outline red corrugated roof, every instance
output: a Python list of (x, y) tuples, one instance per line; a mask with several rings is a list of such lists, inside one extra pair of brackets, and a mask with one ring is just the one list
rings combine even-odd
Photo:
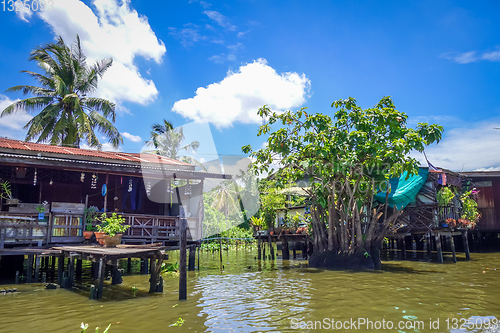
[(80, 156), (95, 157), (113, 160), (137, 162), (162, 163), (176, 165), (192, 165), (180, 161), (161, 156), (150, 154), (127, 153), (121, 152), (117, 152), (101, 151), (86, 149), (75, 148), (49, 145), (45, 144), (26, 142), (4, 138), (0, 138), (0, 148), (6, 148), (24, 150), (39, 152), (63, 154), (75, 157)]

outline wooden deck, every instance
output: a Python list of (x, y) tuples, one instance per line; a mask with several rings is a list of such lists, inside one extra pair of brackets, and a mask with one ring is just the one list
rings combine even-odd
[(50, 248), (50, 250), (61, 251), (59, 252), (67, 257), (76, 255), (83, 259), (92, 261), (96, 258), (104, 257), (108, 260), (114, 260), (126, 258), (153, 258), (161, 255), (165, 255), (165, 251), (166, 247), (158, 244), (148, 245), (127, 245), (123, 244), (109, 248), (98, 245), (93, 245), (55, 246)]
[[(161, 245), (161, 243), (147, 245), (119, 245), (115, 247), (105, 247), (97, 245), (59, 245), (51, 247), (36, 247), (0, 249), (0, 256), (9, 255), (28, 255), (28, 268), (26, 275), (29, 283), (31, 282), (33, 263), (35, 263), (35, 274), (34, 282), (38, 281), (40, 269), (41, 258), (52, 257), (54, 263), (57, 257), (58, 263), (58, 270), (57, 275), (58, 284), (65, 288), (71, 289), (73, 287), (75, 278), (75, 261), (78, 261), (77, 268), (80, 267), (80, 275), (81, 273), (81, 260), (90, 260), (95, 268), (94, 275), (95, 279), (94, 283), (91, 287), (90, 294), (90, 299), (97, 299), (102, 297), (106, 265), (111, 265), (113, 273), (113, 280), (112, 284), (119, 284), (121, 280), (121, 274), (118, 269), (118, 260), (134, 258), (150, 259), (150, 271), (151, 275), (150, 284), (150, 293), (162, 291), (161, 266), (164, 260), (168, 259), (168, 255), (165, 253), (166, 247)], [(64, 263), (66, 257), (68, 259), (67, 270), (64, 272)]]

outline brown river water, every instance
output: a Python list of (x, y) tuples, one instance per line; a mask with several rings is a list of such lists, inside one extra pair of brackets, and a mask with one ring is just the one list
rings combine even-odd
[[(383, 270), (374, 272), (328, 271), (308, 268), (305, 260), (256, 261), (256, 250), (239, 250), (223, 251), (223, 270), (220, 265), (218, 253), (201, 253), (199, 271), (188, 272), (188, 301), (178, 301), (178, 276), (165, 274), (164, 293), (148, 295), (148, 275), (123, 276), (123, 285), (111, 286), (106, 284), (102, 300), (88, 300), (88, 290), (46, 290), (42, 284), (0, 285), (0, 289), (18, 287), (18, 293), (0, 295), (0, 332), (80, 332), (80, 322), (90, 323), (88, 332), (93, 332), (96, 326), (103, 328), (112, 323), (109, 333), (122, 332), (329, 332), (500, 332), (499, 328), (487, 326), (486, 322), (495, 323), (500, 316), (500, 253), (471, 253), (473, 261), (465, 261), (461, 255), (457, 264), (447, 261), (443, 264), (423, 261), (383, 261)], [(167, 262), (175, 262), (179, 254), (173, 252)], [(184, 320), (183, 326), (170, 326), (180, 319)], [(139, 262), (134, 262), (134, 271), (139, 272)], [(134, 296), (133, 286), (139, 289)]]

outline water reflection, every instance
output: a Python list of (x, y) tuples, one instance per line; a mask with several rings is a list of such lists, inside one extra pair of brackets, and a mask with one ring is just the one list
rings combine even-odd
[[(401, 329), (400, 332), (499, 332), (485, 327), (454, 328), (451, 324), (455, 320), (462, 324), (466, 319), (481, 320), (500, 318), (500, 254), (473, 254), (473, 261), (439, 264), (420, 261), (384, 261), (382, 272), (335, 272), (307, 268), (305, 261), (257, 261), (255, 251), (242, 249), (223, 253), (223, 261), (221, 266), (218, 253), (202, 253), (200, 270), (188, 273), (188, 301), (178, 302), (178, 276), (165, 276), (164, 294), (148, 295), (149, 284), (147, 275), (124, 276), (124, 284), (117, 286), (106, 285), (103, 300), (89, 301), (87, 291), (47, 290), (40, 284), (18, 285), (18, 294), (0, 295), (0, 332), (78, 332), (81, 321), (104, 327), (114, 322), (110, 332), (159, 332), (174, 329), (184, 332), (298, 332), (292, 328), (292, 320), (317, 322), (325, 319), (339, 321), (363, 318), (375, 320), (415, 322), (422, 321), (425, 325), (423, 329)], [(182, 328), (170, 328), (180, 317), (186, 321)], [(439, 319), (439, 328), (431, 328), (430, 323)], [(172, 253), (169, 263), (178, 260), (177, 254)], [(131, 286), (136, 286), (139, 290), (134, 298)], [(312, 333), (325, 330), (298, 330)], [(338, 329), (339, 332), (352, 332), (352, 329)], [(134, 272), (138, 271), (138, 262), (134, 262)], [(0, 289), (11, 288), (13, 285), (2, 285)], [(393, 333), (399, 330), (379, 330)], [(371, 330), (357, 329), (362, 332)]]

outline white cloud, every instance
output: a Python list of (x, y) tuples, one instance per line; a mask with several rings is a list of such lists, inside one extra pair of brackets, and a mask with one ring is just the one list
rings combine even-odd
[(187, 27), (179, 30), (176, 28), (171, 27), (168, 29), (172, 32), (169, 33), (177, 39), (179, 39), (181, 44), (185, 47), (191, 46), (192, 45), (196, 42), (207, 39), (206, 38), (206, 37), (202, 35), (198, 32), (197, 27)]
[[(13, 139), (24, 140), (25, 138), (25, 131), (23, 128), (26, 124), (32, 117), (32, 116), (24, 112), (17, 112), (17, 113), (5, 116), (0, 118), (0, 136), (4, 137), (8, 137)], [(7, 107), (20, 99), (12, 100), (5, 96), (0, 94), (0, 113)]]
[(218, 25), (228, 30), (232, 31), (236, 30), (236, 26), (232, 25), (226, 17), (220, 13), (216, 11), (210, 10), (209, 10), (202, 12), (205, 14), (211, 19), (215, 21)]
[[(494, 169), (500, 167), (500, 131), (493, 128), (500, 128), (500, 119), (489, 119), (491, 120), (466, 126), (452, 129), (446, 132), (444, 138), (438, 145), (434, 145), (426, 149), (426, 154), (430, 162), (435, 166), (457, 171), (467, 171), (481, 169)], [(420, 160), (423, 165), (427, 165), (422, 155), (418, 153), (412, 155)]]
[(460, 64), (466, 64), (483, 60), (488, 61), (500, 61), (500, 51), (491, 51), (483, 52), (479, 54), (475, 51), (469, 51), (462, 53), (446, 53), (441, 56), (447, 59), (454, 61)]
[[(30, 22), (27, 20), (33, 15), (33, 11), (31, 9), (27, 9), (21, 5), (15, 4), (16, 9), (16, 14), (18, 17), (20, 19), (26, 22)], [(30, 2), (26, 4), (29, 6), (31, 6)], [(17, 10), (18, 8), (21, 10)]]
[(133, 135), (127, 132), (124, 132), (120, 134), (129, 140), (133, 141), (134, 142), (139, 142), (144, 140), (139, 136), (135, 135)]
[[(88, 58), (88, 63), (92, 64), (96, 59), (113, 57), (113, 65), (103, 77), (99, 84), (98, 96), (106, 98), (118, 103), (125, 101), (139, 103), (144, 105), (154, 100), (158, 93), (154, 82), (143, 77), (135, 63), (136, 57), (140, 57), (160, 63), (166, 50), (163, 42), (156, 37), (148, 22), (147, 17), (140, 15), (129, 7), (129, 0), (124, 0), (119, 3), (115, 0), (92, 0), (94, 11), (82, 1), (74, 0), (54, 0), (54, 9), (50, 11), (39, 12), (40, 17), (50, 25), (55, 35), (61, 35), (67, 44), (73, 42), (77, 34), (79, 34), (83, 49)], [(119, 105), (118, 111), (124, 109)]]
[(481, 58), (485, 60), (494, 61), (500, 61), (500, 51), (494, 51), (490, 52), (486, 52), (482, 54)]
[(223, 80), (205, 87), (201, 87), (196, 90), (196, 97), (180, 100), (174, 103), (172, 110), (194, 121), (206, 121), (212, 123), (218, 128), (229, 127), (235, 122), (244, 123), (261, 123), (261, 119), (257, 114), (257, 110), (265, 104), (272, 109), (278, 111), (301, 106), (305, 103), (310, 86), (310, 81), (305, 75), (292, 72), (278, 74), (272, 67), (268, 66), (265, 59), (260, 59), (252, 63), (241, 66), (237, 72), (229, 72)]

